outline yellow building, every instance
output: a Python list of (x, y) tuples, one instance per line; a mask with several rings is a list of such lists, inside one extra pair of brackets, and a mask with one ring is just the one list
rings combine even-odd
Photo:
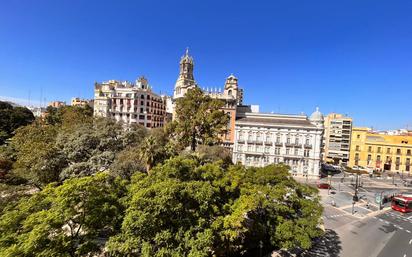
[(409, 173), (411, 171), (412, 147), (412, 135), (408, 134), (400, 135), (390, 135), (374, 132), (368, 128), (353, 128), (352, 132), (350, 157), (349, 166), (351, 167), (356, 166), (360, 166), (382, 171), (405, 172)]

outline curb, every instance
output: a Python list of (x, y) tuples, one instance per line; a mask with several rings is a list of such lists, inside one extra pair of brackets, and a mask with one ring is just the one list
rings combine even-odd
[(392, 208), (390, 207), (384, 207), (383, 209), (378, 211), (372, 212), (366, 215), (366, 217), (373, 217), (383, 213), (386, 212)]

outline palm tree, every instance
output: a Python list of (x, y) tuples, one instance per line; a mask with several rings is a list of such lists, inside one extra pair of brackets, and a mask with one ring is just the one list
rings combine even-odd
[(156, 138), (152, 136), (147, 136), (149, 137), (146, 137), (140, 149), (140, 154), (139, 152), (140, 157), (146, 164), (146, 170), (149, 175), (151, 170), (155, 162), (158, 152), (158, 146)]

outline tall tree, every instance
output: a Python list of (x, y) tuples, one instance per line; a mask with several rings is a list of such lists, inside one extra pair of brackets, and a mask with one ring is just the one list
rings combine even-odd
[(14, 107), (10, 104), (6, 102), (0, 102), (0, 145), (4, 143), (6, 139), (10, 138), (16, 129), (22, 126), (32, 123), (35, 119), (32, 112), (24, 107)]
[(140, 148), (140, 158), (145, 162), (146, 166), (146, 170), (149, 175), (151, 170), (154, 164), (159, 153), (159, 146), (157, 141), (155, 137), (151, 135), (146, 138)]
[(15, 149), (16, 161), (13, 166), (13, 172), (26, 179), (32, 184), (39, 188), (43, 188), (47, 183), (58, 181), (60, 172), (66, 165), (66, 160), (61, 151), (57, 148), (55, 144), (58, 131), (55, 126), (47, 125), (37, 122), (33, 123), (33, 124), (20, 128), (16, 131), (16, 135), (12, 138), (11, 143), (12, 148)]
[(226, 131), (229, 118), (221, 109), (224, 104), (222, 100), (213, 99), (202, 92), (199, 88), (195, 87), (187, 92), (185, 96), (177, 100), (176, 105), (176, 124), (175, 129), (180, 142), (186, 147), (190, 146), (191, 150), (195, 151), (198, 144), (212, 145), (220, 142), (220, 135), (224, 134)]

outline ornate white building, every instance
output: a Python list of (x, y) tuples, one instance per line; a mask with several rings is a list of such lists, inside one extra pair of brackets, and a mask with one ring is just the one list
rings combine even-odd
[(235, 125), (235, 138), (233, 152), (233, 163), (239, 162), (247, 166), (260, 167), (275, 163), (284, 163), (290, 166), (292, 173), (298, 175), (319, 176), (321, 156), (321, 150), (323, 130), (323, 117), (318, 108), (309, 118), (305, 115), (290, 115), (276, 114), (254, 113), (249, 112), (239, 116)]
[(135, 84), (126, 81), (122, 82), (114, 80), (95, 84), (94, 95), (94, 116), (99, 117), (105, 117), (112, 118), (119, 122), (122, 122), (126, 124), (139, 124), (148, 128), (162, 127), (164, 125), (166, 114), (166, 98), (158, 95), (153, 92), (148, 82), (144, 77), (140, 77)]

